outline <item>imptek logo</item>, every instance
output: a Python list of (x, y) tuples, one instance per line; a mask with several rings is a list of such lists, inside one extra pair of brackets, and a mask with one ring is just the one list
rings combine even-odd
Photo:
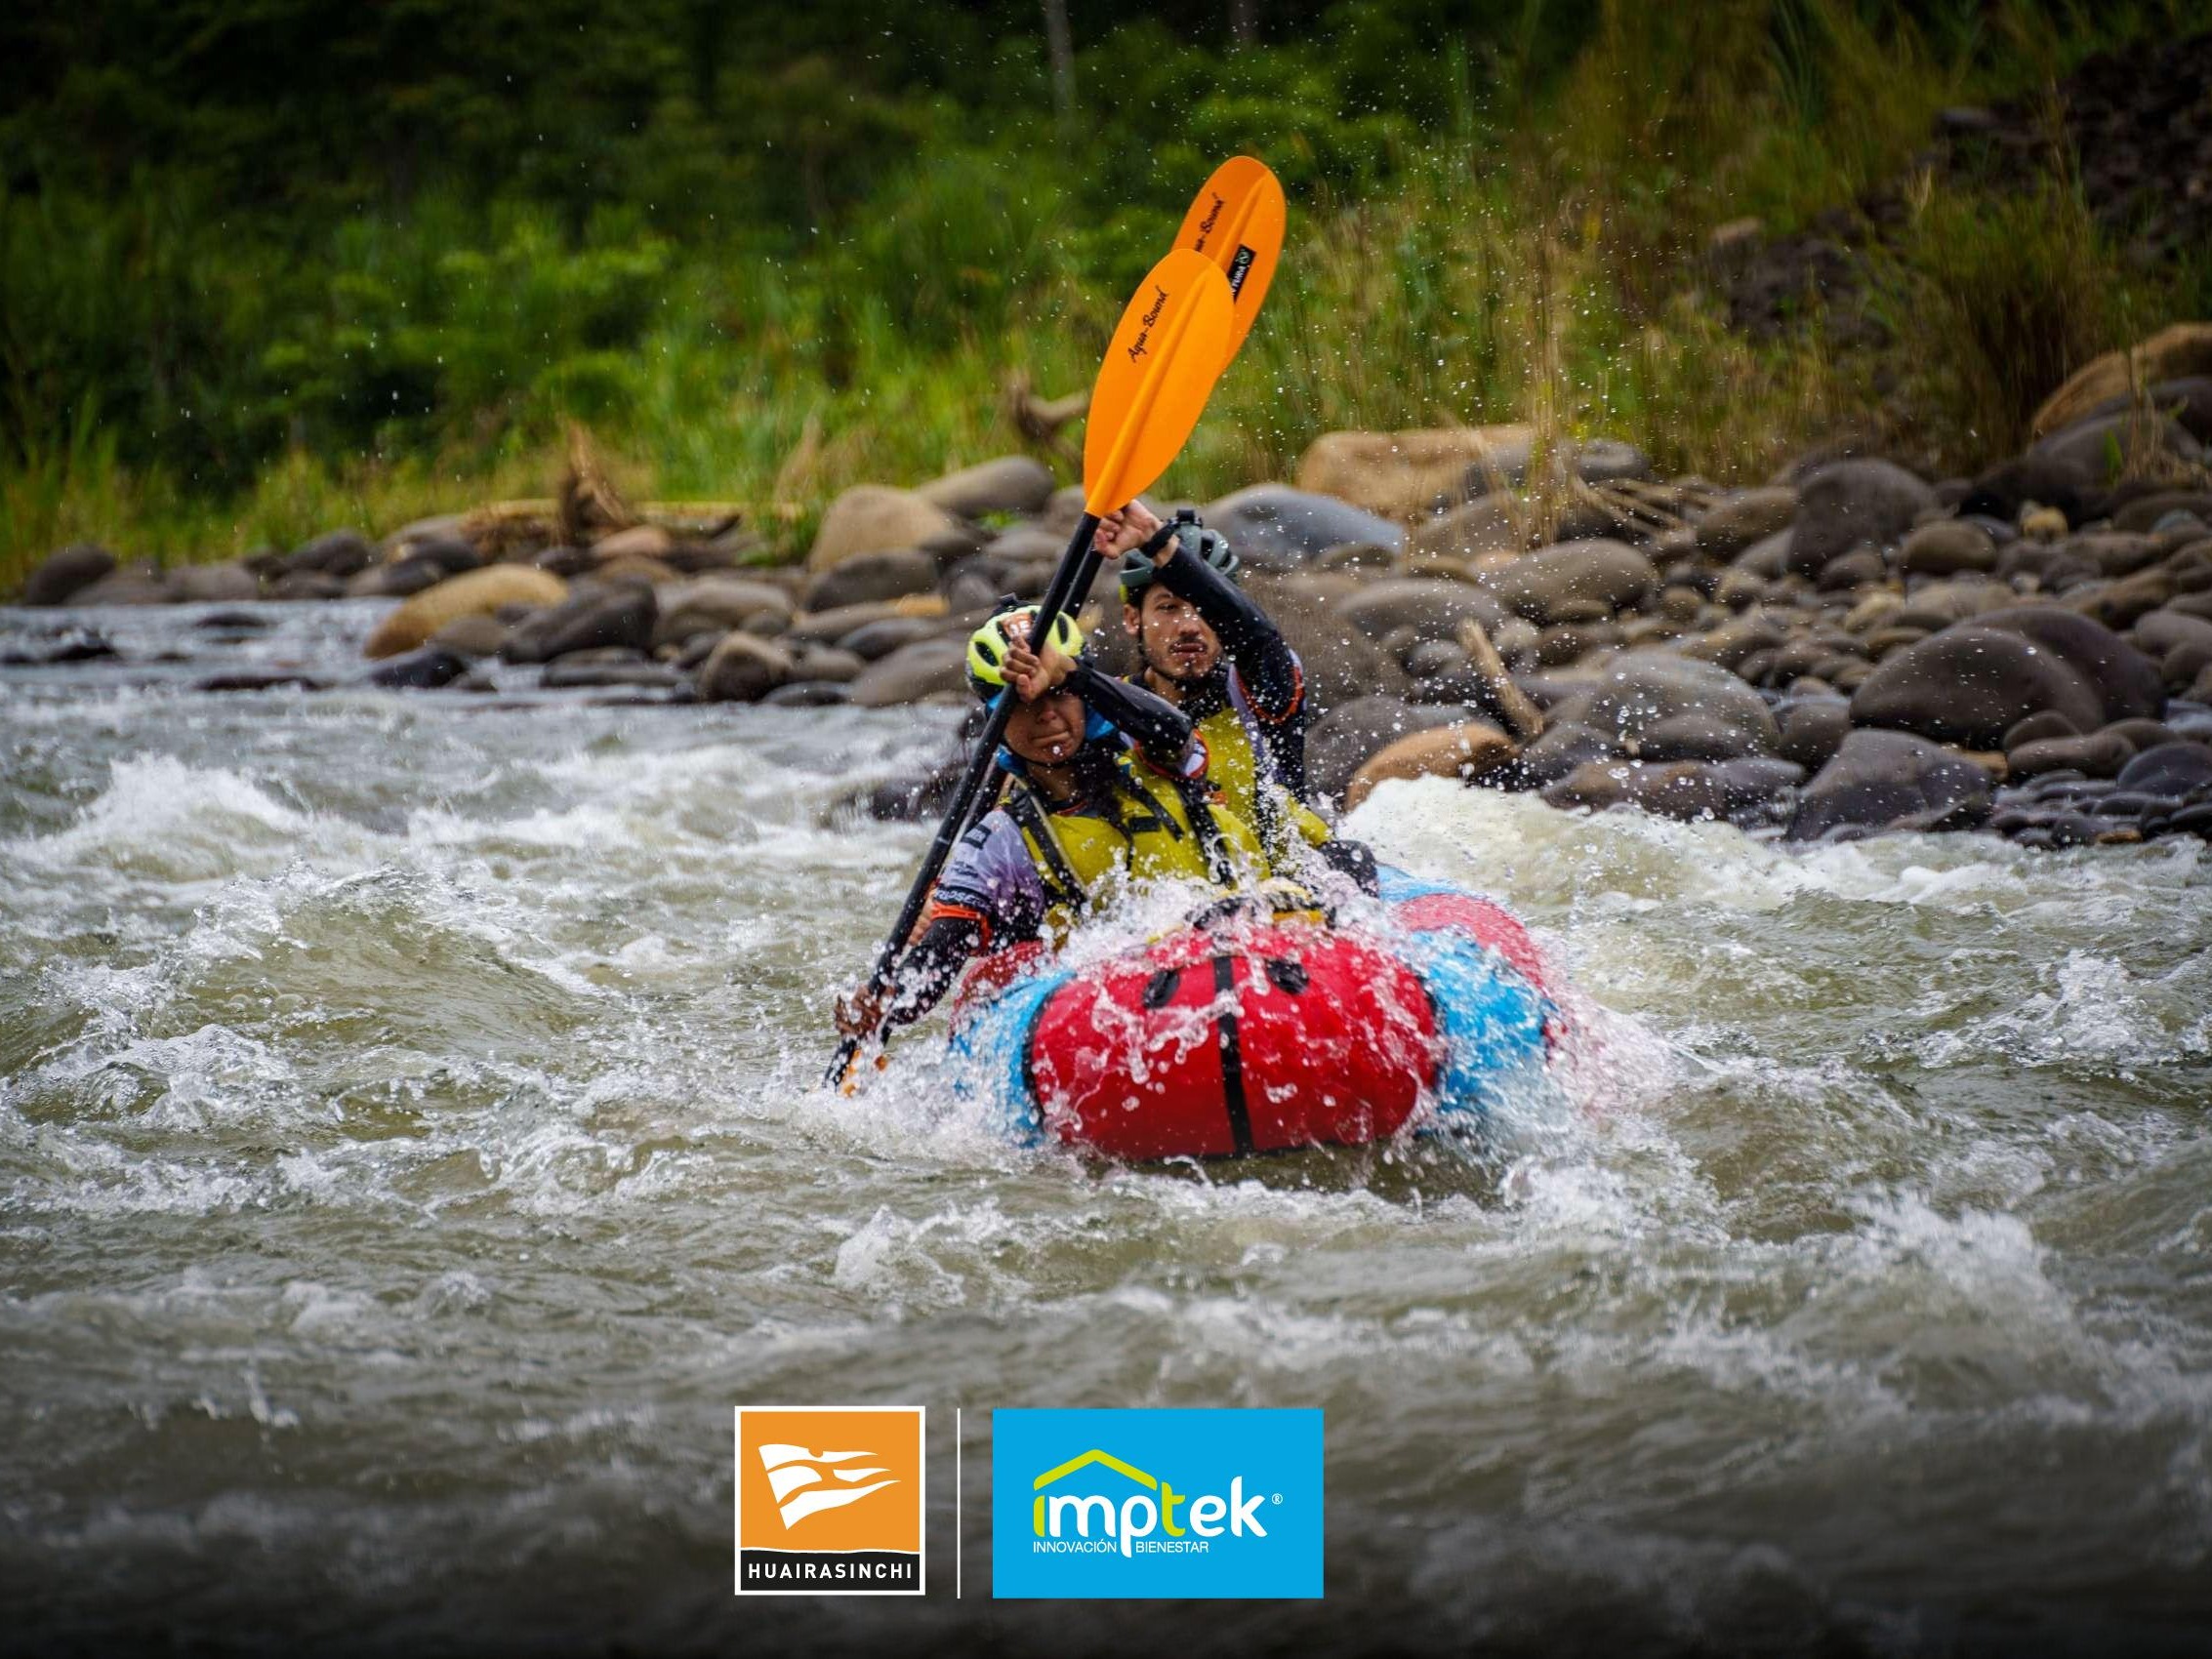
[(1005, 1598), (1311, 1598), (1323, 1595), (1323, 1423), (1320, 1411), (1216, 1410), (1042, 1411), (1003, 1410), (993, 1412), (993, 1594)]
[[(1064, 1529), (1073, 1516), (1073, 1537), (1090, 1539), (1094, 1508), (1102, 1539), (1117, 1540), (1121, 1556), (1130, 1558), (1139, 1542), (1161, 1530), (1167, 1538), (1210, 1540), (1224, 1535), (1265, 1537), (1266, 1530), (1257, 1517), (1263, 1496), (1245, 1497), (1243, 1476), (1233, 1477), (1228, 1496), (1203, 1495), (1193, 1501), (1169, 1484), (1102, 1450), (1093, 1449), (1036, 1477), (1033, 1530), (1038, 1538), (1059, 1540), (1069, 1535)], [(1045, 1488), (1093, 1465), (1113, 1470), (1144, 1489), (1126, 1496), (1118, 1509), (1103, 1495), (1045, 1494)], [(1177, 1523), (1177, 1511), (1188, 1502), (1188, 1526)]]

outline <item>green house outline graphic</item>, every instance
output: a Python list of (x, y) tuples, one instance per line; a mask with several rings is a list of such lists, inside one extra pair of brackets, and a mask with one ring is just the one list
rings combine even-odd
[(1042, 1494), (1045, 1487), (1089, 1465), (1101, 1464), (1133, 1480), (1149, 1490), (1158, 1491), (1161, 1483), (1150, 1475), (1101, 1449), (1093, 1448), (1037, 1477), (1033, 1482), (1033, 1490), (1038, 1493), (1033, 1502), (1033, 1526), (1036, 1536), (1043, 1537), (1045, 1531), (1045, 1497)]

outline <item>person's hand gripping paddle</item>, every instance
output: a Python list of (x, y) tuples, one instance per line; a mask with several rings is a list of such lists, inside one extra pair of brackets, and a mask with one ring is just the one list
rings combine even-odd
[[(1114, 333), (1094, 385), (1085, 436), (1085, 509), (1031, 626), (1031, 638), (1049, 639), (1055, 619), (1066, 609), (1079, 574), (1091, 567), (1090, 543), (1102, 516), (1139, 495), (1166, 469), (1185, 443), (1230, 355), (1235, 307), (1227, 277), (1208, 255), (1179, 248), (1158, 263), (1138, 287)], [(998, 749), (1011, 707), (1010, 693), (994, 703), (957, 791), (873, 968), (867, 996), (879, 1000)], [(833, 1087), (842, 1086), (863, 1038), (842, 1038), (825, 1080)]]

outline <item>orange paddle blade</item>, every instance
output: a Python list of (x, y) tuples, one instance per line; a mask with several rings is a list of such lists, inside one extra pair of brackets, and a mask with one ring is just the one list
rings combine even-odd
[(1230, 284), (1235, 319), (1227, 353), (1233, 358), (1255, 321), (1276, 270), (1286, 231), (1287, 209), (1282, 185), (1269, 169), (1254, 157), (1239, 155), (1220, 165), (1199, 191), (1179, 229), (1174, 246), (1202, 253), (1216, 263)]
[(1137, 289), (1115, 331), (1093, 386), (1086, 430), (1085, 482), (1086, 511), (1099, 515), (1119, 508), (1151, 485), (1173, 460), (1195, 426), (1215, 382), (1228, 363), (1235, 309), (1226, 277), (1206, 254), (1179, 248), (1156, 264)]

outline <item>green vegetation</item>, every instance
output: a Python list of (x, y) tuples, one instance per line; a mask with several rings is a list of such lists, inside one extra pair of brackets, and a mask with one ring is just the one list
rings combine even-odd
[[(333, 0), (139, 0), (88, 9), (33, 0), (0, 20), (0, 589), (55, 544), (87, 538), (158, 559), (217, 556), (549, 487), (567, 421), (588, 423), (635, 495), (816, 506), (852, 480), (916, 480), (1019, 443), (1002, 411), (1010, 375), (1053, 395), (1086, 384), (1114, 314), (1210, 165), (1241, 148), (1266, 157), (1292, 191), (1290, 242), (1268, 312), (1167, 489), (1202, 495), (1288, 469), (1320, 430), (1523, 419), (1631, 437), (1669, 466), (1747, 478), (1819, 434), (1878, 420), (1887, 439), (1935, 463), (1970, 463), (2015, 440), (2042, 390), (2137, 325), (2212, 307), (2207, 269), (2126, 266), (2096, 232), (2063, 165), (2038, 194), (2002, 197), (1914, 172), (1939, 107), (2035, 93), (2091, 49), (2206, 27), (2202, 1), (2056, 14), (2015, 4), (1742, 0), (1677, 9), (1608, 0), (1362, 0), (1259, 6), (1262, 42), (1231, 48), (1224, 6), (1073, 6), (1078, 109), (1056, 117), (1039, 7), (1009, 4), (921, 14), (878, 0), (746, 16), (707, 0), (648, 0), (614, 14), (574, 3), (340, 6)], [(1909, 207), (1874, 263), (1884, 347), (1839, 350), (1818, 314), (1765, 345), (1732, 333), (1700, 260), (1712, 228), (1748, 214), (1780, 232), (1896, 184)]]

